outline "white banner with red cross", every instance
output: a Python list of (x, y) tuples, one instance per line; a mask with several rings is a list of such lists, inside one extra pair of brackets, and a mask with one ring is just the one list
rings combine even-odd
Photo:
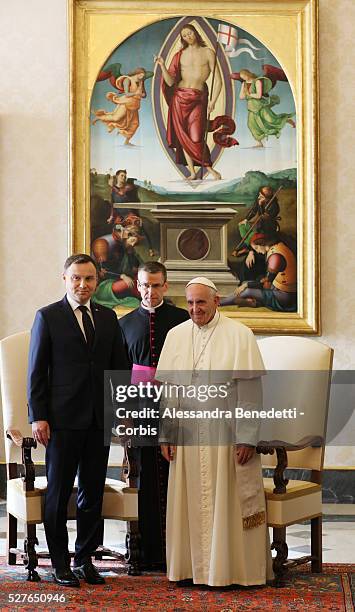
[[(252, 50), (258, 51), (262, 50), (255, 46), (247, 39), (238, 37), (238, 31), (235, 27), (225, 24), (219, 23), (218, 28), (217, 38), (218, 42), (225, 46), (225, 51), (227, 56), (231, 58), (236, 57), (243, 53), (248, 53), (253, 59), (257, 60), (266, 59), (256, 57)], [(240, 43), (248, 46), (246, 47), (240, 47)], [(239, 48), (237, 50), (237, 45)]]

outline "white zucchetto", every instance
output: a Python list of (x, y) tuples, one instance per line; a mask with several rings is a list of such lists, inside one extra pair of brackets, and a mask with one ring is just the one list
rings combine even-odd
[(185, 288), (193, 284), (199, 284), (207, 286), (217, 292), (217, 289), (215, 285), (211, 280), (206, 277), (202, 276), (200, 276), (192, 279), (186, 284)]

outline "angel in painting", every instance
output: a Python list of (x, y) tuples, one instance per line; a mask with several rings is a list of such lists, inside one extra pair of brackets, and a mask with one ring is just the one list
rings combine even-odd
[(93, 111), (96, 118), (93, 121), (93, 126), (98, 120), (106, 124), (109, 133), (116, 129), (118, 133), (125, 137), (124, 145), (133, 146), (130, 141), (136, 132), (139, 126), (139, 112), (141, 100), (146, 97), (146, 92), (144, 84), (145, 80), (152, 77), (153, 73), (147, 71), (142, 67), (138, 67), (126, 75), (120, 75), (121, 64), (117, 63), (110, 66), (99, 74), (97, 81), (109, 79), (111, 84), (117, 89), (118, 93), (114, 92), (108, 92), (105, 97), (117, 107), (112, 112), (101, 109)]
[(240, 91), (239, 98), (247, 101), (248, 117), (248, 127), (256, 143), (255, 147), (263, 147), (263, 141), (270, 136), (275, 136), (279, 138), (282, 130), (288, 122), (294, 129), (296, 124), (293, 119), (295, 112), (276, 114), (271, 108), (280, 103), (280, 98), (276, 95), (268, 95), (273, 88), (278, 80), (287, 81), (287, 77), (282, 69), (269, 65), (263, 65), (264, 75), (258, 76), (246, 69), (242, 69), (239, 73), (231, 73), (232, 79), (241, 81), (242, 85)]

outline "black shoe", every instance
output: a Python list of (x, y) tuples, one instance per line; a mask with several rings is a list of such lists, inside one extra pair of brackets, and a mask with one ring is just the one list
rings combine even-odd
[(166, 563), (160, 562), (142, 562), (139, 567), (143, 571), (151, 571), (162, 572), (166, 572)]
[(62, 586), (73, 587), (80, 587), (80, 583), (79, 580), (73, 572), (69, 568), (59, 569), (53, 568), (52, 575), (56, 583)]
[(92, 584), (105, 584), (105, 580), (103, 576), (101, 576), (94, 565), (90, 562), (85, 562), (83, 565), (74, 567), (73, 571), (76, 577), (79, 578), (84, 579), (87, 583)]
[(193, 586), (193, 579), (187, 578), (189, 579), (185, 579), (179, 580), (175, 582), (175, 586), (180, 587), (186, 587)]

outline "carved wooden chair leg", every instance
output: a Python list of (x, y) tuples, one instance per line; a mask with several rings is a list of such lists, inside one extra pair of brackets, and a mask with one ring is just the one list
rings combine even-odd
[(311, 519), (311, 554), (314, 558), (311, 562), (311, 568), (312, 572), (318, 573), (322, 572), (322, 516)]
[(126, 553), (125, 558), (127, 563), (128, 569), (127, 574), (134, 576), (141, 575), (140, 564), (140, 539), (139, 526), (138, 521), (127, 521), (126, 548)]
[(36, 582), (41, 580), (36, 570), (38, 563), (38, 559), (35, 548), (36, 543), (38, 546), (38, 540), (36, 536), (36, 524), (27, 524), (27, 536), (24, 542), (24, 565), (28, 572), (27, 582), (28, 581)]
[[(99, 540), (99, 544), (102, 546), (104, 542), (104, 519), (101, 519), (101, 523), (99, 528), (100, 532)], [(95, 560), (102, 560), (103, 555), (102, 552), (98, 551), (96, 551), (94, 556)]]
[(273, 568), (275, 576), (275, 586), (279, 587), (283, 585), (283, 580), (287, 569), (285, 566), (288, 556), (288, 547), (286, 541), (286, 527), (282, 527), (278, 528), (273, 528), (273, 540), (271, 548), (276, 550), (277, 554), (273, 561)]
[(17, 518), (10, 514), (8, 514), (8, 518), (7, 541), (7, 557), (9, 565), (16, 565), (16, 561), (17, 557), (15, 553), (11, 553), (10, 550), (12, 548), (17, 548)]

